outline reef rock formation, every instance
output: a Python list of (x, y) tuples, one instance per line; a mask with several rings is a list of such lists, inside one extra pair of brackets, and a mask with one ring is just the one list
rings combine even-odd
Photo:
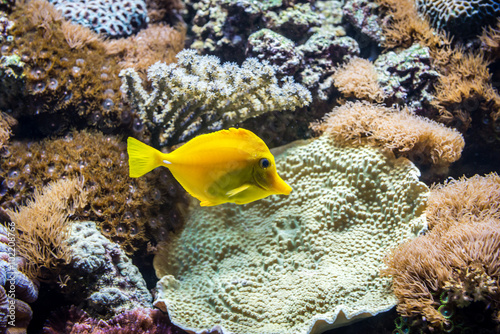
[(126, 255), (119, 245), (110, 241), (99, 232), (94, 222), (72, 222), (70, 236), (67, 242), (71, 255), (71, 261), (69, 265), (64, 271), (64, 276), (67, 277), (63, 287), (66, 294), (78, 302), (84, 300), (85, 306), (95, 314), (106, 316), (117, 314), (122, 311), (132, 309), (139, 306), (145, 307), (150, 306), (152, 298), (146, 286), (144, 279), (137, 268)]
[(425, 226), (423, 213), (429, 188), (418, 180), (419, 170), (405, 158), (395, 159), (391, 152), (367, 146), (338, 146), (326, 134), (313, 141), (297, 144), (277, 156), (277, 168), (284, 180), (294, 188), (289, 196), (274, 196), (244, 205), (222, 205), (215, 208), (196, 208), (183, 229), (161, 248), (153, 261), (159, 281), (155, 306), (168, 312), (173, 324), (193, 333), (205, 333), (211, 330), (239, 334), (315, 333), (388, 310), (397, 303), (390, 289), (390, 280), (379, 277), (383, 257), (388, 250), (418, 234)]

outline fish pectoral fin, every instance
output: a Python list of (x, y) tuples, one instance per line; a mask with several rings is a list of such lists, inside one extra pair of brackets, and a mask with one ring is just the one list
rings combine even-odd
[(250, 186), (250, 184), (243, 184), (243, 185), (234, 189), (230, 190), (227, 192), (226, 193), (227, 196), (230, 197), (234, 196), (249, 188)]

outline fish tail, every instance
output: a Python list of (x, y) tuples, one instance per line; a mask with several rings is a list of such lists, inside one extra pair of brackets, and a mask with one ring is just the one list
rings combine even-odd
[(137, 178), (162, 165), (163, 165), (163, 153), (156, 149), (132, 137), (128, 137), (127, 142), (127, 151), (129, 158), (129, 176), (133, 178)]

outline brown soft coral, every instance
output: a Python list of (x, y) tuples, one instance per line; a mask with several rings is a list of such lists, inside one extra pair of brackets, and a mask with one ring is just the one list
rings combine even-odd
[(482, 35), (481, 34), (480, 39), (482, 46), (486, 51), (492, 58), (496, 59), (500, 58), (500, 18), (499, 18), (495, 27), (489, 27), (486, 29), (484, 29)]
[(398, 109), (385, 107), (381, 105), (364, 102), (349, 102), (341, 106), (334, 108), (332, 112), (325, 115), (323, 122), (312, 124), (312, 128), (317, 131), (327, 132), (338, 142), (352, 142), (359, 141), (364, 138), (375, 144), (391, 149), (398, 155), (404, 155), (415, 162), (423, 164), (432, 164), (438, 166), (446, 166), (459, 159), (464, 145), (464, 141), (462, 135), (456, 131), (433, 121), (416, 115), (406, 109)]
[(332, 77), (334, 80), (334, 84), (345, 97), (354, 97), (360, 99), (365, 99), (369, 101), (382, 102), (385, 95), (377, 80), (377, 73), (373, 64), (368, 60), (357, 57), (353, 57), (345, 64), (336, 70)]
[(26, 142), (12, 141), (8, 148), (10, 155), (2, 160), (0, 177), (3, 181), (0, 186), (0, 207), (6, 209), (20, 205), (31, 196), (34, 187), (40, 187), (48, 183), (62, 178), (83, 177), (86, 187), (89, 191), (89, 205), (75, 213), (75, 217), (94, 221), (99, 224), (104, 235), (116, 242), (129, 254), (144, 246), (147, 241), (154, 237), (158, 240), (164, 238), (168, 230), (182, 222), (180, 204), (184, 200), (177, 182), (172, 178), (167, 169), (158, 169), (140, 179), (131, 179), (128, 175), (128, 168), (125, 144), (118, 138), (97, 133), (75, 132), (63, 138), (47, 139), (40, 142)]
[(15, 224), (16, 230), (16, 252), (27, 261), (24, 270), (29, 278), (51, 279), (56, 276), (61, 265), (69, 263), (71, 257), (69, 248), (66, 243), (69, 233), (69, 222), (68, 217), (86, 205), (87, 199), (87, 193), (83, 188), (83, 181), (76, 179), (63, 179), (47, 184), (43, 189), (37, 188), (33, 195), (33, 200), (28, 201), (25, 205), (14, 210), (8, 208), (7, 213)]
[[(387, 16), (384, 28), (385, 41), (383, 45), (389, 48), (408, 47), (414, 43), (419, 43), (428, 47), (433, 60), (432, 64), (440, 74), (438, 82), (435, 86), (435, 91), (433, 104), (439, 113), (437, 120), (455, 128), (464, 133), (470, 126), (474, 118), (479, 126), (477, 132), (486, 142), (491, 143), (500, 140), (498, 136), (498, 129), (500, 129), (500, 96), (491, 83), (491, 75), (488, 68), (489, 62), (481, 52), (473, 53), (467, 53), (461, 48), (453, 48), (451, 40), (446, 36), (433, 30), (428, 21), (420, 16), (413, 0), (378, 0), (379, 4), (385, 9)], [(495, 44), (494, 38), (489, 39), (483, 36), (483, 42)], [(495, 36), (495, 30), (491, 30), (491, 36)]]
[[(393, 276), (393, 289), (399, 301), (397, 310), (405, 317), (420, 319), (420, 326), (447, 329), (459, 318), (469, 327), (473, 327), (475, 311), (492, 317), (486, 321), (495, 321), (495, 317), (500, 309), (500, 292), (497, 283), (500, 279), (500, 260), (498, 256), (500, 249), (500, 177), (493, 173), (485, 177), (475, 176), (469, 179), (453, 180), (442, 185), (436, 186), (432, 189), (426, 213), (429, 223), (430, 232), (413, 240), (398, 246), (385, 260), (387, 267), (383, 274)], [(477, 307), (471, 309), (465, 309), (474, 302)], [(478, 302), (484, 302), (483, 308), (477, 306)]]
[(108, 41), (104, 44), (108, 54), (114, 56), (119, 56), (120, 60), (119, 65), (123, 68), (133, 67), (144, 74), (149, 66), (159, 61), (167, 63), (171, 63), (176, 61), (175, 55), (184, 48), (186, 29), (183, 25), (179, 25), (175, 28), (160, 24), (149, 25), (147, 29), (142, 30), (136, 35), (126, 38)]
[[(104, 128), (113, 128), (120, 125), (121, 100), (120, 83), (117, 74), (119, 69), (116, 60), (106, 55), (105, 49), (98, 37), (87, 30), (64, 21), (59, 11), (46, 1), (35, 0), (16, 8), (10, 17), (17, 22), (11, 32), (14, 37), (13, 41), (4, 45), (2, 49), (4, 55), (17, 54), (25, 64), (24, 71), (26, 84), (25, 91), (17, 93), (22, 95), (2, 101), (1, 106), (8, 106), (16, 117), (25, 116), (38, 122), (37, 130), (47, 134), (62, 131), (66, 126), (97, 125)], [(51, 119), (55, 125), (44, 126), (38, 123), (40, 119)]]

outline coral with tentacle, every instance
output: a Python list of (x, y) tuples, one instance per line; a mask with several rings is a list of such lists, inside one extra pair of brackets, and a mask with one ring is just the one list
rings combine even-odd
[[(474, 318), (477, 312), (487, 317), (485, 322), (495, 322), (500, 311), (500, 290), (497, 285), (500, 280), (500, 260), (498, 256), (500, 249), (500, 177), (493, 173), (483, 177), (477, 175), (469, 179), (463, 178), (432, 187), (426, 213), (430, 231), (424, 235), (398, 246), (385, 260), (388, 268), (382, 272), (393, 277), (393, 289), (399, 301), (397, 309), (400, 314), (411, 319), (410, 323), (418, 324), (419, 327), (450, 331), (464, 327), (477, 328)], [(479, 328), (491, 326), (483, 322)]]

